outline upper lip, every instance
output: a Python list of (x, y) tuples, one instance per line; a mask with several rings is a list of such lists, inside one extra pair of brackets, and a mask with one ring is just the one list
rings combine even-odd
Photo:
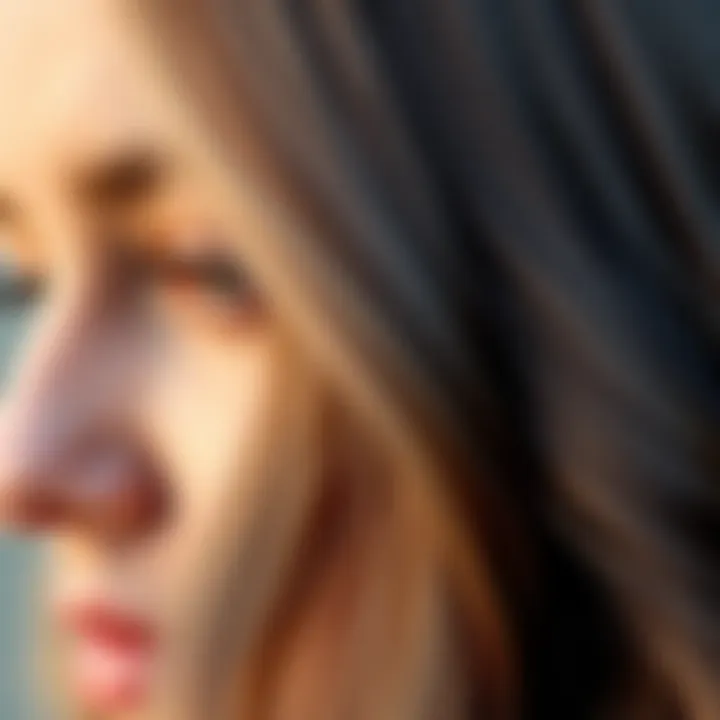
[(113, 647), (120, 650), (135, 651), (148, 651), (156, 644), (156, 635), (150, 624), (127, 612), (113, 607), (106, 603), (98, 601), (89, 601), (68, 605), (62, 608), (61, 616), (66, 626), (79, 637)]

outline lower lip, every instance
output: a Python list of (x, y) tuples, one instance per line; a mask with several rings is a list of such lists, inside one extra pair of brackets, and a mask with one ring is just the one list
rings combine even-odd
[(77, 689), (81, 699), (97, 711), (107, 712), (132, 709), (142, 703), (148, 691), (151, 661), (147, 654), (136, 651), (120, 650), (90, 641), (81, 641), (77, 651), (75, 670)]
[(85, 627), (81, 625), (76, 634), (71, 662), (71, 674), (80, 700), (94, 711), (105, 713), (131, 710), (142, 704), (149, 692), (151, 676), (155, 662), (156, 648), (149, 635), (135, 633), (132, 637), (100, 627)]

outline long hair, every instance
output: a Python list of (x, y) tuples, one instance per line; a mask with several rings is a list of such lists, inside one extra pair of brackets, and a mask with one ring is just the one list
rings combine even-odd
[[(172, 79), (217, 192), (244, 239), (242, 250), (309, 359), (321, 366), (357, 423), (349, 436), (368, 434), (388, 448), (387, 491), (392, 498), (395, 561), (382, 564), (382, 541), (359, 586), (389, 584), (394, 570), (406, 563), (408, 589), (394, 598), (398, 636), (391, 644), (342, 633), (344, 643), (365, 648), (364, 671), (351, 678), (336, 672), (316, 688), (315, 708), (336, 717), (714, 717), (720, 705), (716, 679), (720, 633), (715, 572), (718, 556), (717, 432), (720, 403), (717, 332), (717, 224), (710, 157), (718, 155), (702, 104), (718, 97), (718, 82), (697, 70), (703, 44), (699, 6), (679, 19), (664, 3), (575, 3), (472, 0), (144, 0), (134, 10), (163, 69)], [(300, 592), (287, 576), (282, 583), (286, 612), (267, 620), (246, 685), (258, 718), (278, 686), (283, 644), (310, 616), (289, 612)], [(686, 62), (663, 63), (663, 40)], [(340, 626), (360, 628), (360, 602)], [(436, 705), (456, 678), (455, 705)], [(352, 552), (370, 551), (362, 536)]]

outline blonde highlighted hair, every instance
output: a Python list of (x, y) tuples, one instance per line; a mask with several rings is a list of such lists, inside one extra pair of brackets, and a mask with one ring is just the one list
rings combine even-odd
[[(291, 178), (294, 160), (269, 157), (282, 148), (264, 136), (260, 101), (235, 73), (252, 66), (232, 56), (249, 27), (240, 4), (144, 3), (137, 7), (145, 37), (159, 54), (162, 82), (174, 84), (182, 122), (182, 142), (196, 162), (216, 206), (225, 208), (225, 221), (236, 230), (239, 251), (286, 327), (299, 361), (324, 379), (318, 386), (322, 418), (291, 423), (287, 417), (293, 391), (290, 377), (277, 412), (284, 428), (267, 429), (274, 445), (288, 427), (321, 427), (312, 439), (321, 457), (309, 457), (299, 438), (291, 439), (292, 468), (265, 467), (267, 504), (258, 508), (252, 529), (227, 556), (214, 582), (229, 585), (233, 566), (251, 560), (268, 566), (251, 588), (226, 587), (211, 619), (198, 623), (209, 635), (197, 641), (207, 654), (207, 691), (197, 702), (203, 713), (231, 709), (234, 716), (252, 718), (464, 718), (470, 707), (484, 707), (491, 717), (515, 716), (513, 651), (503, 607), (475, 520), (450, 486), (468, 484), (475, 469), (452, 425), (452, 410), (405, 339), (398, 336), (364, 283), (386, 283), (408, 291), (418, 317), (448, 350), (452, 332), (414, 283), (412, 258), (387, 258), (398, 278), (351, 277), (365, 262), (342, 253), (364, 252), (361, 246), (338, 248), (335, 256), (316, 245), (322, 235), (359, 243), (371, 236), (379, 253), (392, 252), (392, 237), (402, 229), (377, 209), (375, 191), (355, 186), (350, 170), (321, 139), (331, 139), (321, 128), (302, 128), (302, 122), (325, 123), (310, 97), (298, 98), (297, 113), (282, 134), (303, 156), (312, 179)], [(247, 9), (263, 27), (263, 51), (293, 52), (283, 16), (261, 3)], [(396, 169), (412, 176), (410, 148)], [(289, 73), (310, 71), (293, 62), (285, 67)], [(278, 447), (267, 448), (269, 457), (284, 456)], [(287, 484), (306, 486), (288, 494)]]
[[(323, 458), (308, 459), (305, 485), (283, 498), (283, 472), (276, 473), (275, 496), (257, 516), (253, 548), (271, 568), (243, 605), (243, 639), (226, 632), (228, 653), (245, 648), (224, 682), (247, 718), (412, 718), (617, 717), (619, 711), (662, 718), (682, 707), (689, 717), (710, 717), (717, 706), (711, 644), (701, 630), (718, 628), (717, 605), (696, 583), (695, 563), (714, 557), (674, 507), (672, 493), (647, 480), (675, 468), (690, 480), (675, 490), (693, 518), (712, 487), (711, 430), (720, 405), (710, 266), (690, 211), (667, 220), (662, 199), (675, 187), (660, 189), (643, 173), (614, 176), (609, 157), (634, 165), (638, 146), (654, 159), (663, 157), (662, 133), (651, 131), (658, 114), (643, 115), (631, 98), (649, 96), (625, 57), (624, 14), (582, 2), (553, 13), (545, 2), (528, 9), (478, 0), (144, 0), (129, 6), (166, 82), (173, 84), (187, 135), (210, 191), (238, 233), (238, 248), (288, 329), (299, 357), (319, 376), (318, 395), (326, 395), (318, 443)], [(603, 134), (590, 122), (596, 107), (614, 107), (625, 134)], [(565, 74), (549, 36), (586, 75)], [(237, 593), (228, 592), (216, 625), (238, 613)], [(661, 219), (651, 230), (642, 225), (645, 197)]]

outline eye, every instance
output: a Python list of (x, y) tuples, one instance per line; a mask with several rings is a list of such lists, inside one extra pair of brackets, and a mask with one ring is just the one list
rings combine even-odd
[(255, 319), (262, 308), (257, 290), (246, 270), (234, 255), (221, 249), (209, 247), (186, 252), (174, 251), (155, 253), (152, 257), (136, 260), (135, 269), (142, 279), (145, 287), (162, 300), (169, 300), (175, 308), (213, 324), (221, 323), (226, 327)]
[(7, 380), (7, 371), (12, 363), (19, 348), (23, 346), (29, 330), (37, 313), (45, 302), (47, 281), (38, 266), (22, 262), (17, 255), (5, 246), (0, 253), (0, 388), (4, 388)]
[(44, 293), (46, 282), (40, 268), (35, 264), (26, 262), (5, 245), (0, 252), (0, 308), (5, 309), (16, 308), (22, 310), (34, 308)]

